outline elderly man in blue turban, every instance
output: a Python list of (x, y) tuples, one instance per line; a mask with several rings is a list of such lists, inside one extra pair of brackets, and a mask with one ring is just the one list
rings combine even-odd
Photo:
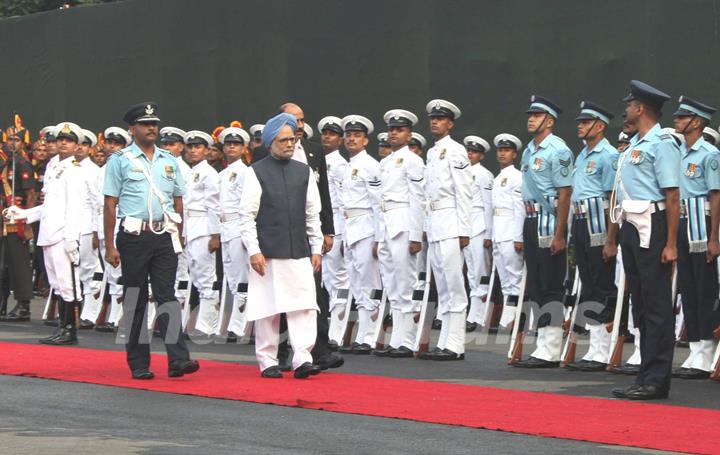
[(311, 353), (316, 337), (317, 306), (314, 275), (320, 269), (323, 238), (319, 216), (321, 201), (312, 170), (305, 164), (293, 159), (297, 125), (294, 115), (283, 113), (269, 119), (262, 133), (263, 144), (270, 153), (270, 157), (254, 163), (247, 172), (240, 207), (241, 236), (249, 255), (251, 268), (248, 279), (247, 319), (255, 322), (256, 354), (262, 377), (281, 378), (282, 374), (278, 363), (280, 313), (286, 313), (290, 344), (294, 347), (293, 366), (295, 378), (304, 378), (320, 373), (320, 367), (314, 366)]

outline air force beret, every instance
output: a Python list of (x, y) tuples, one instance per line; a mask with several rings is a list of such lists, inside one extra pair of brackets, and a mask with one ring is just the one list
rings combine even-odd
[(506, 133), (501, 133), (494, 137), (493, 142), (496, 148), (513, 148), (517, 151), (522, 148), (522, 144), (521, 140), (517, 137), (511, 134)]
[(536, 95), (532, 95), (530, 99), (530, 105), (526, 112), (527, 114), (534, 113), (547, 113), (557, 119), (562, 110), (559, 106), (552, 101), (545, 97), (540, 96)]
[(195, 144), (199, 144), (207, 146), (214, 144), (213, 138), (208, 134), (202, 131), (196, 130), (191, 130), (186, 133), (184, 137), (184, 143), (188, 145)]
[(341, 124), (344, 131), (359, 131), (363, 132), (368, 135), (374, 131), (374, 126), (372, 122), (367, 118), (363, 116), (359, 115), (352, 114), (347, 116), (342, 119)]
[(160, 139), (163, 144), (167, 143), (180, 142), (184, 142), (184, 140), (186, 133), (185, 131), (175, 127), (170, 126), (164, 127), (159, 131)]
[(461, 110), (454, 104), (448, 101), (440, 99), (434, 99), (427, 103), (426, 107), (426, 111), (429, 117), (446, 117), (455, 120), (461, 116)]
[(84, 140), (84, 136), (81, 128), (77, 124), (70, 122), (62, 122), (55, 126), (52, 132), (53, 136), (58, 139), (62, 138), (66, 138), (78, 143), (82, 143)]
[(636, 100), (649, 105), (660, 111), (665, 102), (670, 99), (670, 96), (663, 92), (641, 81), (636, 80), (632, 80), (630, 84), (630, 92), (627, 96), (623, 98), (623, 101), (628, 102)]
[(84, 138), (83, 142), (85, 145), (85, 143), (91, 146), (91, 147), (95, 147), (98, 144), (97, 137), (92, 131), (86, 129), (82, 129), (82, 131)]
[(577, 121), (588, 120), (600, 120), (606, 124), (609, 124), (611, 119), (614, 118), (614, 115), (604, 108), (598, 104), (586, 101), (582, 101), (580, 104), (580, 113), (576, 119)]
[(157, 115), (157, 103), (153, 102), (144, 102), (132, 106), (128, 109), (123, 118), (125, 122), (131, 125), (137, 123), (156, 123), (161, 121)]
[(327, 116), (322, 118), (318, 124), (318, 129), (321, 133), (326, 130), (331, 131), (339, 135), (343, 135), (342, 119), (338, 117), (334, 116)]
[(465, 144), (466, 149), (480, 152), (485, 153), (490, 149), (489, 143), (484, 139), (478, 136), (472, 135), (466, 136), (463, 140), (464, 146)]
[(411, 127), (415, 125), (418, 121), (417, 116), (411, 112), (401, 109), (393, 109), (388, 111), (384, 114), (383, 119), (386, 123), (388, 127)]
[(122, 143), (125, 145), (130, 144), (131, 140), (130, 136), (125, 129), (113, 126), (105, 129), (103, 133), (106, 140), (111, 140)]
[(717, 110), (717, 109), (685, 96), (679, 96), (679, 106), (676, 112), (672, 115), (678, 117), (685, 116), (699, 116), (709, 121)]
[(229, 142), (234, 142), (244, 144), (250, 143), (250, 136), (246, 131), (241, 128), (235, 127), (230, 127), (224, 129), (220, 134), (218, 138), (219, 142), (222, 144)]

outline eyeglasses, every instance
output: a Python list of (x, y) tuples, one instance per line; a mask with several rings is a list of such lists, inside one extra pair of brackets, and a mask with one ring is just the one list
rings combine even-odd
[(279, 138), (275, 139), (275, 141), (282, 145), (289, 144), (294, 144), (297, 142), (297, 138), (295, 136), (291, 136), (293, 137)]

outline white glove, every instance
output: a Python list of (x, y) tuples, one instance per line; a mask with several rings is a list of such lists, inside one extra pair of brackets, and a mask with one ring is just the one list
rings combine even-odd
[(79, 251), (79, 246), (78, 241), (74, 240), (68, 240), (66, 239), (64, 243), (64, 248), (67, 255), (71, 262), (75, 265), (79, 265), (80, 256)]
[(26, 210), (14, 205), (4, 209), (3, 214), (6, 220), (23, 220), (27, 218)]
[(499, 322), (499, 325), (503, 327), (503, 328), (507, 328), (515, 319), (516, 307), (514, 306), (505, 305)]

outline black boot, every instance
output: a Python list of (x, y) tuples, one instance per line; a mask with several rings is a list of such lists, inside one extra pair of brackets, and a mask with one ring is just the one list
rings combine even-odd
[(30, 321), (30, 301), (19, 301), (16, 305), (4, 320), (7, 322), (25, 322)]
[(59, 328), (61, 332), (54, 337), (50, 337), (39, 340), (41, 344), (54, 345), (73, 345), (78, 343), (77, 334), (77, 330), (75, 318), (75, 306), (78, 302), (68, 301), (61, 301), (61, 307), (64, 309), (63, 314), (62, 324)]
[(0, 297), (0, 321), (4, 321), (6, 320), (7, 310), (7, 297)]

